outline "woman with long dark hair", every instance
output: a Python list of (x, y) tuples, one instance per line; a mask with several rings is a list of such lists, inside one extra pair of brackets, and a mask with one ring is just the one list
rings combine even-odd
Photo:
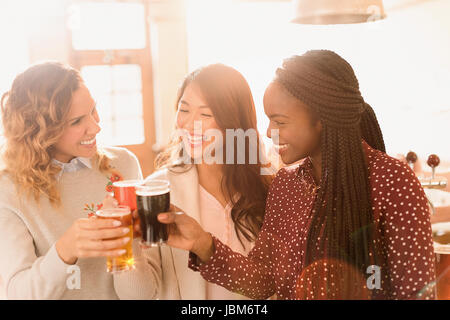
[(285, 60), (282, 67), (277, 70), (275, 79), (267, 88), (264, 98), (265, 113), (270, 118), (269, 137), (272, 129), (278, 129), (280, 143), (276, 146), (284, 163), (289, 164), (302, 160), (299, 165), (284, 168), (279, 171), (269, 191), (264, 222), (254, 248), (247, 257), (236, 254), (217, 239), (203, 230), (185, 215), (170, 213), (160, 215), (160, 221), (170, 224), (169, 244), (191, 251), (190, 267), (200, 272), (204, 278), (255, 298), (264, 298), (276, 293), (279, 299), (400, 299), (433, 298), (434, 262), (429, 212), (424, 192), (414, 174), (406, 165), (386, 155), (383, 138), (373, 109), (362, 98), (357, 79), (351, 66), (335, 52), (324, 50), (315, 50)]
[[(171, 188), (171, 201), (232, 249), (246, 255), (253, 246), (262, 224), (267, 194), (271, 179), (271, 175), (261, 175), (264, 160), (260, 151), (260, 138), (257, 130), (256, 113), (251, 91), (245, 79), (237, 70), (222, 64), (212, 64), (198, 69), (187, 75), (179, 90), (177, 100), (176, 132), (171, 142), (158, 156), (156, 160), (157, 171), (146, 179), (148, 181), (158, 179), (169, 180)], [(186, 263), (189, 254), (185, 251), (162, 246), (160, 250), (160, 259), (154, 259), (152, 263), (156, 265), (161, 264), (162, 272), (160, 299), (245, 299), (243, 295), (230, 292), (221, 287), (203, 280), (199, 274), (189, 269)], [(247, 138), (241, 139), (226, 133), (237, 129), (247, 134)], [(233, 147), (233, 159), (225, 158)], [(243, 161), (239, 162), (239, 153), (243, 156)]]

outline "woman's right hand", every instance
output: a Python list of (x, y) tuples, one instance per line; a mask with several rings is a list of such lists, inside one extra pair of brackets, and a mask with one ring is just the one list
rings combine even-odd
[(171, 205), (170, 212), (166, 212), (158, 214), (158, 219), (160, 223), (168, 224), (168, 231), (169, 235), (167, 244), (173, 247), (190, 251), (194, 253), (204, 262), (206, 262), (210, 259), (214, 252), (214, 247), (211, 234), (204, 231), (198, 222), (194, 219), (175, 206)]
[(125, 253), (123, 246), (131, 240), (127, 237), (123, 238), (130, 230), (125, 227), (120, 227), (122, 222), (112, 219), (99, 219), (95, 217), (89, 218), (82, 218), (75, 221), (71, 226), (56, 243), (56, 249), (61, 259), (67, 264), (75, 264), (78, 258), (99, 257), (112, 257), (119, 256)]

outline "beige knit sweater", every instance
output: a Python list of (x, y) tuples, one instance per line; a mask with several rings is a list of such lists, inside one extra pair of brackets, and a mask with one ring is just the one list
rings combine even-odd
[[(106, 187), (109, 181), (109, 177), (95, 169), (84, 168), (75, 172), (64, 172), (59, 181), (63, 206), (58, 209), (53, 208), (47, 199), (41, 198), (39, 206), (34, 200), (25, 198), (17, 193), (15, 186), (5, 174), (0, 175), (0, 289), (4, 298), (11, 299), (153, 299), (157, 297), (161, 279), (161, 272), (158, 249), (149, 249), (141, 250), (136, 239), (132, 242), (136, 264), (136, 270), (116, 275), (108, 274), (105, 270), (105, 258), (94, 258), (78, 259), (75, 267), (65, 264), (59, 257), (55, 248), (55, 243), (77, 218), (87, 217), (86, 205), (100, 204), (106, 194)], [(122, 148), (104, 148), (113, 156), (112, 165), (125, 179), (137, 179), (142, 177), (138, 161), (133, 154)], [(77, 279), (80, 280), (80, 289), (76, 287)], [(79, 267), (79, 278), (75, 278), (77, 274), (76, 268)]]

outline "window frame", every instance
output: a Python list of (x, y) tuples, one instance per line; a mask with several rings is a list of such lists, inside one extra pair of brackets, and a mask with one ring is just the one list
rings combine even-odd
[[(150, 33), (148, 17), (149, 15), (149, 6), (147, 1), (129, 1), (131, 2), (144, 4), (145, 20), (145, 47), (140, 49), (84, 50), (75, 50), (72, 45), (72, 36), (71, 31), (67, 29), (68, 36), (69, 56), (70, 65), (79, 70), (85, 66), (95, 66), (106, 65), (111, 66), (125, 64), (132, 64), (139, 65), (141, 69), (142, 97), (142, 111), (144, 126), (144, 142), (141, 144), (119, 145), (117, 147), (123, 147), (134, 153), (139, 160), (144, 177), (150, 174), (154, 169), (154, 164), (155, 154), (153, 151), (153, 147), (156, 141), (156, 137), (154, 121), (154, 104), (152, 60), (150, 44)], [(77, 4), (89, 2), (99, 2), (94, 0), (89, 1), (74, 1), (70, 4)]]

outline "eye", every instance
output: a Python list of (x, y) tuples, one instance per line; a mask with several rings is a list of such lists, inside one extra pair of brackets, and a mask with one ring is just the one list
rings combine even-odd
[(78, 125), (81, 121), (81, 118), (78, 119), (71, 123), (72, 126)]
[(185, 113), (190, 112), (188, 110), (184, 109), (179, 109), (179, 112)]
[(210, 114), (203, 113), (200, 115), (206, 117), (210, 118), (213, 116)]
[(281, 126), (279, 125), (283, 125), (286, 123), (279, 121), (275, 120), (273, 121), (276, 125)]

